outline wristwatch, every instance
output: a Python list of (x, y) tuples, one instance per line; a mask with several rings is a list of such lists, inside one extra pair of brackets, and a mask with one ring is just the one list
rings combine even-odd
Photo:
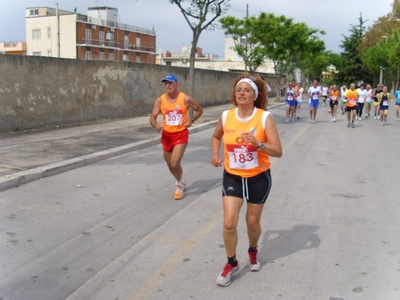
[(263, 150), (265, 147), (264, 143), (261, 141), (260, 141), (259, 145), (257, 147), (258, 149)]

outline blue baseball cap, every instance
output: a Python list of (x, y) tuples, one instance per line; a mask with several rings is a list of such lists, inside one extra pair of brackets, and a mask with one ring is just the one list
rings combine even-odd
[(161, 80), (161, 82), (167, 81), (172, 82), (178, 82), (178, 80), (176, 76), (172, 74), (167, 74), (164, 79)]

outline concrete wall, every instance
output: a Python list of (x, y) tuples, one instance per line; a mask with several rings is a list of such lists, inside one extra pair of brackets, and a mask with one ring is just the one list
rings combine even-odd
[[(5, 55), (0, 53), (0, 131), (9, 131), (80, 122), (108, 118), (121, 118), (132, 117), (151, 113), (155, 101), (164, 91), (164, 86), (160, 81), (168, 73), (175, 73), (179, 79), (181, 92), (188, 91), (188, 68), (184, 68), (128, 62), (92, 61), (75, 60), (46, 57)], [(194, 99), (204, 107), (221, 104), (229, 102), (232, 81), (238, 75), (234, 73), (198, 69), (195, 73), (195, 92)]]

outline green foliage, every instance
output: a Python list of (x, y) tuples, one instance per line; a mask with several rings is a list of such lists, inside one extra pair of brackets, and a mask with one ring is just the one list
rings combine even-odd
[(262, 46), (251, 34), (253, 26), (252, 24), (256, 21), (254, 17), (243, 19), (239, 19), (232, 16), (227, 16), (220, 19), (221, 24), (225, 34), (231, 36), (233, 40), (234, 44), (233, 49), (239, 56), (243, 58), (246, 67), (249, 67), (249, 73), (254, 74), (258, 67), (260, 67), (263, 63), (265, 58), (264, 54), (262, 50)]
[(368, 71), (365, 67), (361, 58), (361, 55), (358, 49), (363, 38), (365, 33), (365, 29), (364, 25), (366, 21), (364, 21), (360, 13), (359, 21), (359, 25), (351, 25), (350, 32), (351, 33), (348, 37), (343, 35), (344, 39), (340, 46), (343, 50), (341, 54), (341, 66), (337, 75), (338, 81), (344, 83), (348, 84), (352, 82), (357, 82), (361, 80), (367, 80), (369, 76)]
[(240, 19), (230, 16), (225, 17), (220, 20), (222, 27), (227, 35), (231, 35), (234, 40), (234, 49), (243, 59), (246, 65), (250, 68), (250, 72), (255, 72), (258, 67), (267, 59), (271, 59), (274, 63), (275, 70), (280, 76), (285, 73), (290, 73), (296, 68), (303, 65), (305, 59), (313, 55), (317, 55), (322, 52), (325, 48), (324, 42), (318, 38), (317, 34), (324, 34), (324, 32), (317, 29), (310, 28), (304, 23), (295, 23), (293, 20), (282, 15), (278, 16), (261, 12), (258, 17), (252, 17), (244, 19)]

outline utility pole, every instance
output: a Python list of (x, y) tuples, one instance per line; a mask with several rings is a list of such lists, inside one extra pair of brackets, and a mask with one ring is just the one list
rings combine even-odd
[(58, 51), (57, 57), (60, 58), (60, 18), (59, 14), (58, 3), (56, 3), (56, 11), (57, 27), (57, 53)]

